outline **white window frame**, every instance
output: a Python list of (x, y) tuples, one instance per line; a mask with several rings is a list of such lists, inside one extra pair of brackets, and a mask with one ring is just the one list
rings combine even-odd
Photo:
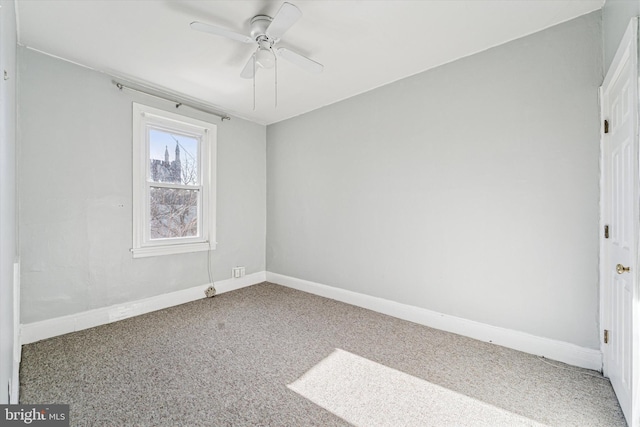
[[(131, 250), (134, 258), (203, 251), (215, 249), (216, 239), (215, 215), (216, 209), (216, 193), (213, 179), (216, 175), (217, 125), (137, 103), (133, 103), (133, 222), (133, 246)], [(187, 136), (198, 140), (199, 176), (198, 185), (184, 185), (172, 183), (153, 182), (150, 178), (149, 129), (151, 128)], [(200, 195), (198, 207), (198, 236), (160, 239), (150, 239), (150, 189), (153, 187), (197, 189)]]

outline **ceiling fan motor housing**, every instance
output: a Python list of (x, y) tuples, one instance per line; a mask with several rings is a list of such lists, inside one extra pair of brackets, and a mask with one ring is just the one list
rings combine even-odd
[(269, 40), (269, 38), (266, 34), (266, 31), (272, 21), (272, 18), (266, 15), (257, 15), (251, 19), (251, 30), (250, 34), (252, 38), (258, 42), (265, 40)]

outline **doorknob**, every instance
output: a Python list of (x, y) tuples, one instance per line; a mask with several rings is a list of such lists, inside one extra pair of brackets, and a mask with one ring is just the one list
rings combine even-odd
[(625, 273), (623, 272), (628, 272), (630, 271), (630, 267), (625, 267), (621, 264), (617, 264), (616, 269), (617, 273), (620, 274)]

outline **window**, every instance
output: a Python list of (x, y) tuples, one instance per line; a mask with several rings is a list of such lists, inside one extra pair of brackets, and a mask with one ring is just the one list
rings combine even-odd
[(214, 249), (215, 244), (215, 187), (212, 181), (215, 176), (216, 125), (135, 103), (133, 109), (133, 254), (134, 258)]

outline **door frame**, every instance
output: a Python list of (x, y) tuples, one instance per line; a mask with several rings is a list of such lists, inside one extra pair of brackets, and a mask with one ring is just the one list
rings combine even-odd
[[(604, 125), (605, 116), (604, 111), (604, 85), (617, 77), (618, 73), (608, 75), (624, 58), (624, 52), (619, 47), (628, 44), (630, 40), (635, 40), (636, 54), (634, 67), (635, 71), (634, 90), (636, 109), (635, 127), (633, 141), (637, 155), (635, 160), (640, 166), (640, 90), (640, 70), (638, 62), (639, 32), (638, 17), (633, 17), (630, 22), (620, 43), (614, 59), (605, 74), (605, 79), (599, 89), (600, 117), (601, 121), (600, 132), (600, 204), (599, 239), (599, 295), (600, 299), (599, 310), (600, 327), (598, 331), (602, 356), (602, 371), (605, 377), (609, 377), (608, 372), (606, 352), (608, 344), (604, 344), (604, 330), (610, 328), (609, 321), (607, 317), (609, 300), (605, 287), (607, 272), (608, 252), (604, 235), (604, 228), (609, 219), (605, 218), (606, 201), (606, 193), (604, 145), (605, 140)], [(633, 333), (631, 345), (633, 357), (631, 361), (632, 377), (631, 391), (632, 395), (631, 408), (632, 420), (627, 420), (629, 427), (640, 427), (640, 300), (640, 273), (640, 237), (638, 232), (640, 228), (640, 167), (639, 165), (635, 186), (636, 208), (633, 219), (636, 225), (635, 231), (632, 242), (635, 252), (634, 266), (631, 272), (635, 277), (635, 298), (632, 309), (632, 321), (635, 326)]]

